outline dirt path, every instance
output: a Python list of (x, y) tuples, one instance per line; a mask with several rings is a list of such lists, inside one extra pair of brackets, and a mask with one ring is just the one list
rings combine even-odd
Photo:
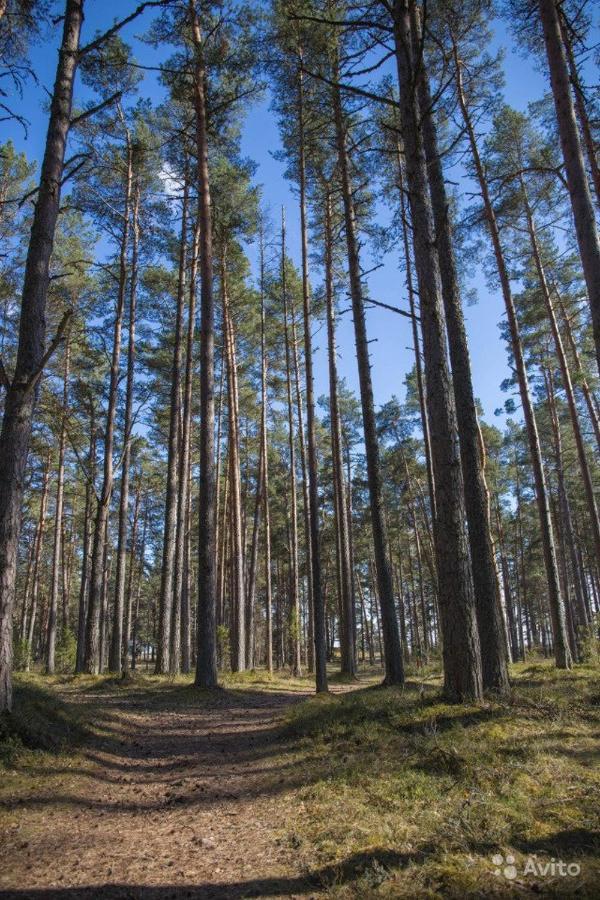
[(0, 898), (63, 897), (101, 900), (108, 898), (164, 899), (169, 898), (307, 897), (316, 894), (285, 836), (293, 826), (294, 811), (292, 793), (297, 783), (293, 762), (279, 736), (278, 722), (285, 708), (305, 696), (305, 692), (251, 689), (224, 691), (195, 703), (188, 688), (175, 687), (153, 692), (141, 689), (88, 691), (76, 698), (94, 706), (102, 736), (74, 762), (58, 759), (56, 766), (38, 772), (23, 789), (23, 779), (4, 805), (0, 852)]

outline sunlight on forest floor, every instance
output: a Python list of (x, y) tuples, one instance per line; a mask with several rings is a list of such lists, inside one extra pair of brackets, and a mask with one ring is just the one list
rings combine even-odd
[[(120, 714), (158, 717), (215, 709), (227, 723), (274, 703), (276, 737), (267, 740), (271, 769), (262, 771), (254, 754), (247, 763), (250, 778), (261, 772), (255, 803), (275, 795), (279, 818), (272, 832), (288, 881), (266, 883), (263, 872), (253, 872), (255, 881), (237, 884), (230, 896), (312, 896), (323, 893), (340, 898), (397, 897), (544, 896), (596, 896), (600, 881), (599, 738), (600, 673), (597, 667), (580, 665), (570, 672), (557, 672), (547, 661), (531, 660), (513, 668), (514, 690), (510, 699), (477, 705), (449, 705), (440, 700), (438, 679), (429, 671), (410, 677), (405, 690), (377, 686), (382, 674), (374, 669), (362, 673), (358, 684), (343, 684), (333, 677), (331, 695), (304, 698), (312, 689), (311, 680), (258, 671), (224, 676), (222, 690), (201, 693), (184, 678), (159, 678), (144, 674), (129, 678), (20, 675), (17, 680), (17, 712), (0, 724), (0, 773), (4, 767), (2, 806), (26, 811), (32, 786), (59, 767), (73, 766), (86, 747), (125, 744), (117, 728)], [(571, 875), (557, 868), (561, 862), (571, 866)], [(44, 838), (32, 832), (30, 843)], [(3, 811), (0, 828), (8, 822)]]

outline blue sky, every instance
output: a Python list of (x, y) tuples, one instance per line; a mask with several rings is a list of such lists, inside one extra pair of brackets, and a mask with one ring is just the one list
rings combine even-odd
[[(488, 291), (483, 275), (479, 271), (470, 286), (477, 290), (477, 304), (464, 306), (470, 343), (475, 390), (482, 403), (486, 418), (493, 421), (494, 409), (502, 405), (506, 396), (500, 391), (500, 383), (509, 376), (506, 350), (497, 327), (504, 313), (500, 293)], [(280, 145), (276, 118), (270, 110), (268, 96), (249, 109), (242, 136), (242, 152), (257, 163), (256, 181), (262, 184), (264, 203), (278, 219), (281, 205), (285, 205), (288, 228), (288, 252), (299, 262), (299, 226), (297, 200), (283, 176), (283, 165), (272, 157)], [(373, 381), (376, 403), (382, 404), (394, 394), (403, 397), (403, 378), (414, 362), (409, 321), (391, 312), (373, 308), (368, 311), (367, 324), (371, 343)], [(0, 123), (0, 141), (10, 138), (30, 158), (40, 159), (45, 138), (47, 93), (52, 88), (60, 30), (58, 26), (32, 53), (32, 61), (38, 80), (27, 85), (22, 101), (15, 104), (31, 123), (26, 138), (19, 124)], [(506, 101), (523, 111), (529, 102), (542, 96), (546, 88), (543, 77), (531, 62), (513, 50), (510, 34), (503, 23), (496, 23), (495, 43), (506, 50)], [(369, 276), (369, 287), (373, 297), (385, 302), (406, 307), (404, 278), (395, 255), (389, 254), (381, 269)], [(111, 24), (115, 13), (121, 18), (137, 5), (131, 0), (121, 0), (117, 3), (88, 2), (82, 42), (89, 40), (97, 28), (104, 29)], [(348, 313), (338, 322), (339, 372), (358, 393), (352, 319)], [(123, 32), (140, 62), (156, 64), (156, 52), (137, 41), (136, 36), (144, 33), (153, 13), (147, 12)], [(317, 396), (327, 392), (327, 372), (324, 328), (316, 326), (314, 339), (316, 349), (315, 372)], [(148, 73), (140, 87), (140, 95), (157, 100), (162, 97), (154, 73)], [(79, 83), (75, 102), (81, 104), (86, 97)]]

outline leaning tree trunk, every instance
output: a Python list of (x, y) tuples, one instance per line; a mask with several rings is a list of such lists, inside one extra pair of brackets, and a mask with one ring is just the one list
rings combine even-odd
[(132, 249), (129, 306), (127, 369), (124, 424), (123, 429), (123, 452), (119, 506), (119, 513), (115, 597), (113, 616), (113, 626), (109, 660), (109, 671), (120, 672), (122, 667), (123, 653), (127, 658), (128, 648), (125, 642), (123, 621), (125, 601), (130, 605), (130, 598), (125, 599), (125, 586), (127, 555), (127, 530), (128, 526), (132, 428), (133, 424), (133, 403), (136, 327), (136, 311), (138, 264), (140, 186), (138, 181), (135, 186), (132, 210)]
[(429, 194), (427, 163), (421, 128), (418, 98), (412, 87), (418, 70), (413, 51), (409, 4), (406, 0), (397, 0), (394, 4), (394, 33), (406, 170), (413, 234), (415, 261), (419, 290), (428, 409), (430, 426), (437, 514), (434, 526), (440, 616), (442, 628), (445, 691), (451, 699), (480, 698), (482, 691), (481, 657), (466, 524), (463, 480), (461, 471), (456, 411), (446, 351), (446, 325), (443, 306), (438, 255), (436, 251), (434, 219)]
[(597, 362), (600, 371), (600, 240), (587, 176), (570, 83), (568, 65), (561, 30), (559, 0), (538, 0), (539, 11), (543, 30), (558, 127), (577, 239), (590, 305)]
[(65, 341), (63, 376), (63, 393), (60, 428), (57, 476), (57, 490), (56, 495), (53, 552), (46, 652), (46, 674), (54, 674), (58, 613), (58, 599), (62, 553), (64, 497), (65, 459), (67, 414), (68, 400), (68, 383), (70, 367), (70, 342), (68, 334)]
[(565, 335), (572, 357), (577, 377), (577, 382), (584, 396), (589, 418), (593, 428), (598, 452), (600, 452), (600, 409), (596, 395), (592, 392), (582, 366), (581, 359), (574, 336), (567, 310), (560, 294), (555, 286), (555, 293), (561, 313), (561, 317)]
[(495, 213), (478, 147), (474, 128), (466, 103), (462, 86), (462, 71), (456, 42), (453, 50), (459, 106), (463, 117), (492, 244), (508, 320), (510, 338), (525, 421), (533, 470), (542, 544), (548, 587), (549, 601), (554, 638), (554, 649), (557, 666), (561, 668), (570, 668), (571, 662), (566, 630), (565, 611), (560, 588), (548, 493), (535, 414), (530, 393), (518, 321)]
[(200, 262), (201, 291), (200, 300), (201, 329), (200, 354), (200, 464), (198, 572), (197, 659), (195, 684), (202, 687), (214, 687), (217, 682), (215, 519), (215, 497), (216, 493), (214, 447), (214, 323), (215, 313), (213, 289), (212, 224), (209, 174), (206, 105), (206, 76), (201, 29), (195, 0), (189, 0), (194, 54), (194, 69), (193, 86), (199, 185)]
[[(445, 314), (459, 437), (471, 558), (474, 562), (472, 570), (481, 654), (483, 689), (504, 693), (509, 690), (506, 639), (488, 511), (488, 493), (480, 450), (478, 417), (472, 380), (471, 365), (456, 265), (448, 202), (434, 119), (427, 71), (422, 58), (418, 86), (423, 141), (427, 165)], [(416, 54), (421, 35), (416, 9), (413, 4), (412, 26)]]
[(60, 203), (60, 192), (71, 113), (74, 81), (77, 67), (80, 31), (83, 18), (83, 0), (67, 0), (64, 19), (63, 34), (51, 104), (47, 137), (25, 266), (16, 365), (11, 381), (2, 366), (2, 376), (6, 389), (3, 420), (0, 432), (0, 713), (12, 707), (12, 627), (18, 547), (21, 519), (21, 510), (36, 388), (48, 355), (44, 352), (46, 307), (49, 279), (49, 266)]
[(404, 680), (404, 671), (398, 623), (396, 614), (392, 574), (387, 537), (383, 512), (382, 477), (375, 414), (371, 373), (354, 205), (347, 145), (347, 138), (339, 88), (334, 88), (333, 101), (336, 131), (337, 153), (343, 198), (348, 264), (358, 366), (371, 516), (379, 600), (381, 612), (385, 650), (385, 684), (402, 684)]
[(406, 270), (406, 284), (409, 304), (415, 361), (415, 368), (425, 455), (428, 489), (431, 511), (431, 519), (435, 520), (435, 491), (431, 455), (431, 448), (430, 429), (426, 405), (426, 388), (423, 374), (419, 335), (418, 319), (416, 307), (409, 239), (409, 226), (407, 220), (403, 166), (399, 144), (397, 148), (401, 223), (404, 255)]
[(533, 213), (528, 198), (524, 182), (521, 178), (529, 236), (536, 269), (559, 363), (563, 387), (565, 391), (583, 485), (586, 499), (596, 558), (600, 560), (600, 522), (595, 497), (593, 480), (586, 453), (571, 376), (555, 314), (537, 235)]

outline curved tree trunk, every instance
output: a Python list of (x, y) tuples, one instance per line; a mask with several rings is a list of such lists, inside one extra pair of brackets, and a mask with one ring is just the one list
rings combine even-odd
[(62, 40), (51, 103), (47, 136), (25, 267), (16, 364), (13, 377), (7, 387), (0, 438), (0, 712), (12, 708), (12, 627), (19, 534), (24, 483), (37, 385), (48, 356), (44, 353), (46, 305), (49, 279), (49, 267), (60, 203), (60, 192), (71, 113), (74, 81), (77, 67), (80, 32), (83, 16), (83, 0), (67, 0), (65, 11)]

